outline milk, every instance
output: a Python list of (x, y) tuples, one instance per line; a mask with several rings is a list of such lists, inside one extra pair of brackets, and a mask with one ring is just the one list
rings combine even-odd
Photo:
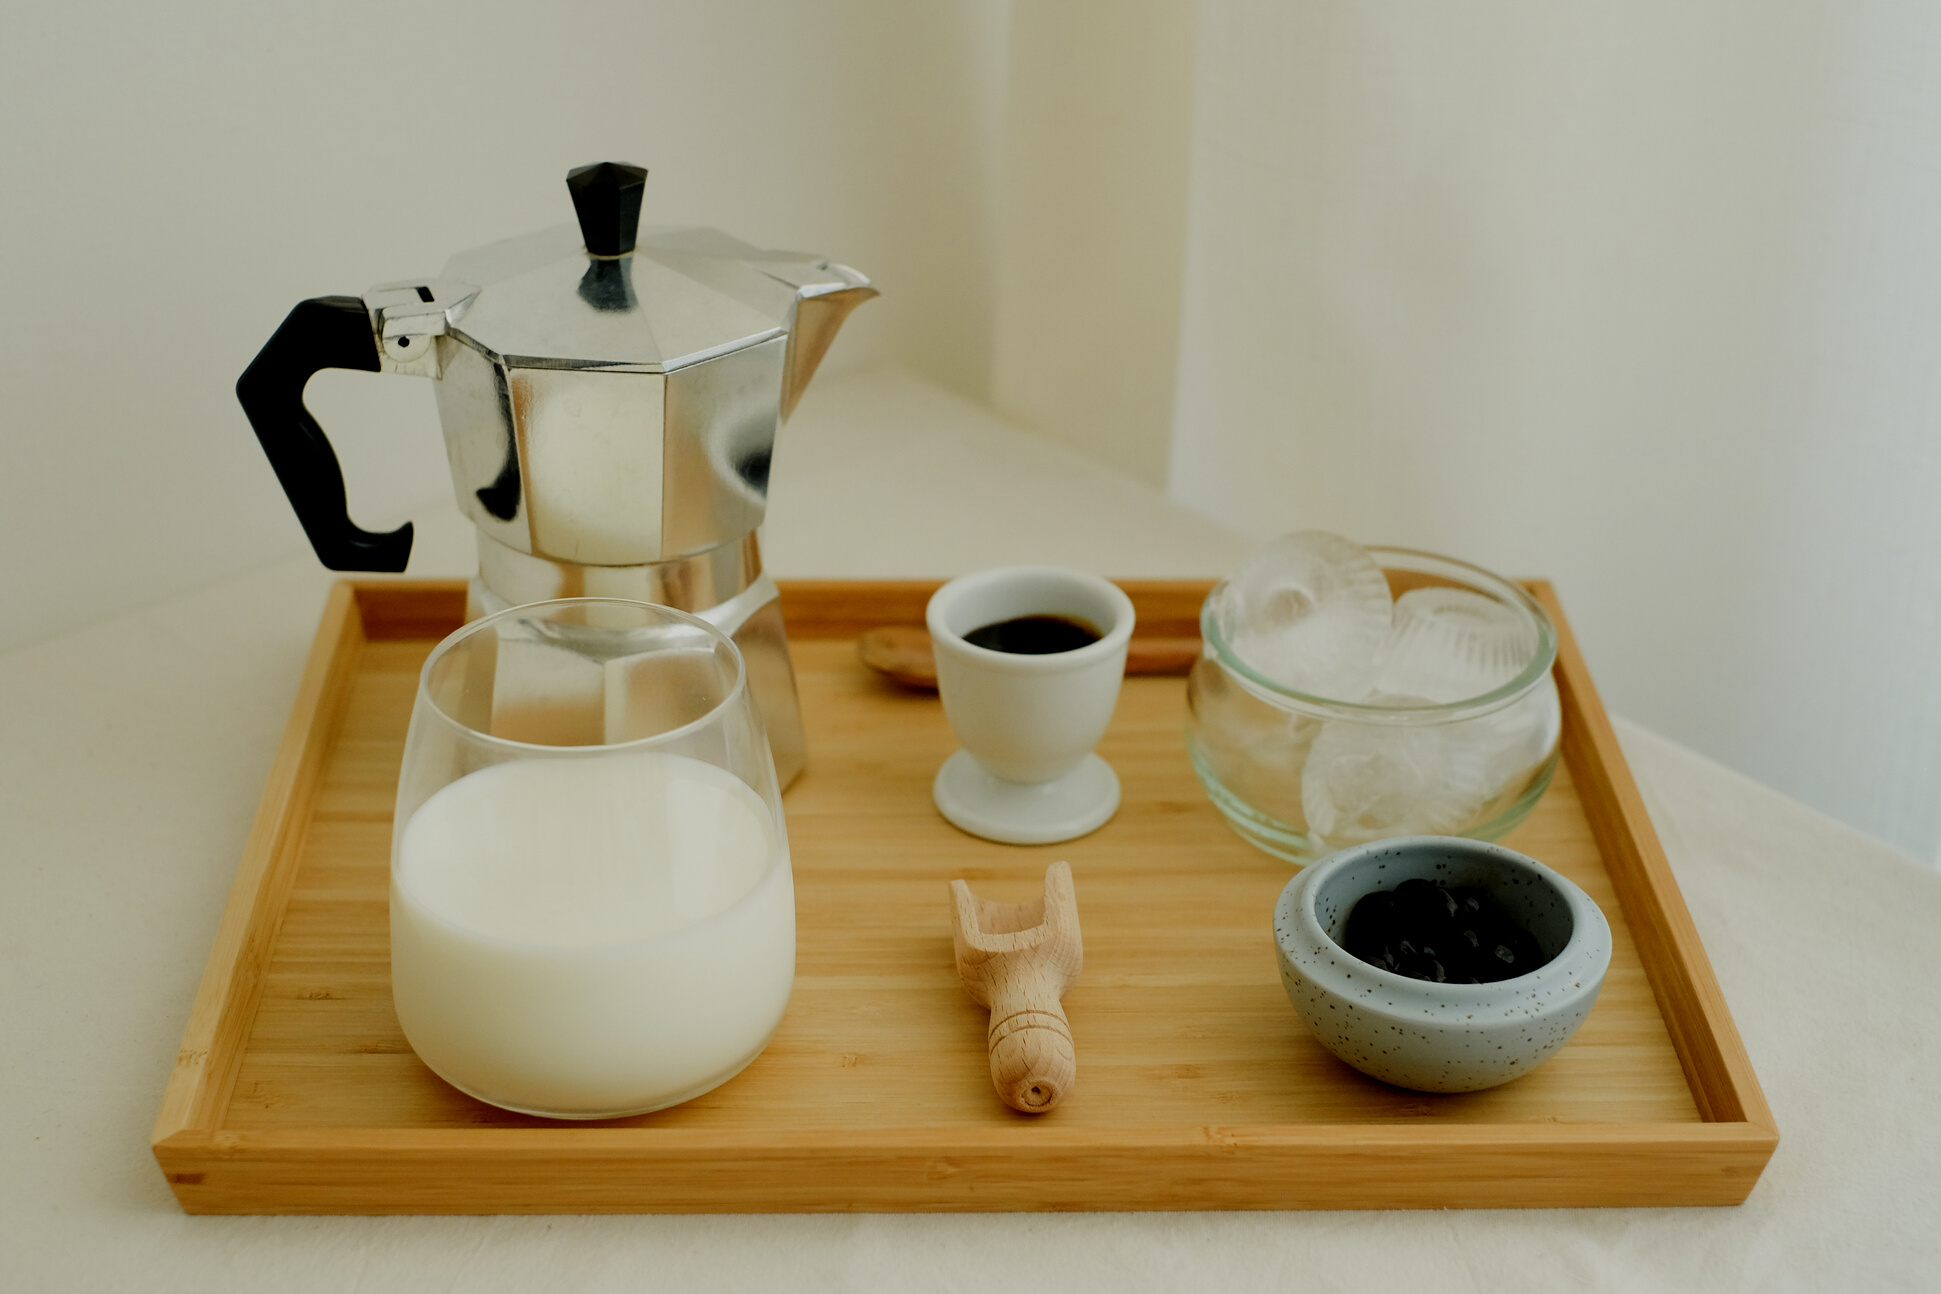
[(761, 796), (722, 768), (679, 755), (646, 752), (510, 762), (471, 773), (437, 791), (414, 813), (398, 839), (391, 892), (393, 994), (405, 1035), (426, 1064), (455, 1086), (495, 1105), (554, 1116), (590, 1118), (642, 1112), (687, 1100), (727, 1080), (756, 1057), (779, 1023), (790, 993), (794, 963), (794, 907), (786, 843)]

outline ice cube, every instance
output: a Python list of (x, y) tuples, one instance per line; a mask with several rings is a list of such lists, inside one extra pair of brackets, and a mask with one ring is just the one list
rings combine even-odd
[(1244, 688), (1223, 666), (1204, 658), (1196, 664), (1188, 680), (1189, 740), (1196, 759), (1203, 765), (1202, 776), (1210, 772), (1225, 790), (1254, 810), (1296, 831), (1305, 830), (1301, 798), (1301, 774), (1311, 745), (1321, 726), (1321, 721), (1280, 707)]
[[(1467, 724), (1396, 724), (1337, 719), (1325, 721), (1310, 750), (1302, 774), (1303, 809), (1310, 830), (1332, 847), (1403, 835), (1457, 834), (1476, 823), (1478, 811), (1490, 800), (1490, 773), (1485, 762), (1490, 743), (1475, 741), (1456, 731)], [(1422, 697), (1376, 693), (1369, 703), (1401, 707), (1432, 704)]]
[(1513, 607), (1478, 593), (1449, 587), (1425, 587), (1408, 591), (1394, 602), (1393, 618), (1375, 688), (1386, 693), (1420, 696), (1437, 703), (1452, 703), (1483, 695), (1511, 681), (1528, 665), (1538, 646), (1537, 629), (1528, 616)]
[[(1562, 725), (1560, 705), (1553, 679), (1547, 674), (1530, 692), (1509, 706), (1470, 719), (1438, 724), (1388, 724), (1339, 719), (1324, 722), (1309, 751), (1302, 773), (1302, 805), (1308, 827), (1328, 846), (1340, 846), (1400, 835), (1462, 834), (1506, 812), (1525, 791), (1554, 748)], [(1370, 703), (1394, 706), (1428, 705), (1426, 698), (1376, 692)]]
[(1319, 530), (1287, 534), (1256, 551), (1228, 580), (1216, 615), (1232, 652), (1254, 670), (1284, 687), (1318, 697), (1353, 701), (1363, 698), (1375, 682), (1381, 649), (1390, 630), (1392, 602), (1385, 576), (1365, 549), (1338, 535)]
[(1471, 722), (1477, 729), (1472, 739), (1485, 746), (1485, 775), (1492, 789), (1488, 817), (1507, 808), (1528, 786), (1531, 778), (1556, 747), (1561, 731), (1561, 705), (1553, 676), (1546, 674), (1536, 687), (1513, 704)]

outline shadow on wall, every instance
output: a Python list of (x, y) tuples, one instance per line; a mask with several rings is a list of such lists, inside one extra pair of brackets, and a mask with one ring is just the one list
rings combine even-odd
[[(296, 300), (436, 271), (452, 251), (568, 220), (561, 171), (596, 157), (634, 158), (655, 172), (648, 221), (715, 225), (761, 246), (815, 248), (863, 270), (886, 294), (847, 329), (828, 370), (900, 364), (1170, 490), (1182, 502), (1261, 536), (1310, 525), (1556, 578), (1612, 707), (1930, 860), (1941, 846), (1941, 563), (1941, 454), (1932, 358), (1941, 348), (1941, 260), (1931, 237), (1941, 184), (1930, 160), (1941, 109), (1941, 13), (1913, 1), (1776, 13), (1753, 0), (1409, 11), (1263, 0), (1064, 0), (744, 6), (593, 3), (564, 27), (549, 13), (490, 0), (456, 25), (435, 11), (357, 3), (294, 9), (205, 0), (190, 11), (50, 9), (0, 47), (0, 105), (21, 128), (0, 142), (17, 193), (4, 228), (13, 245), (0, 367), (16, 429), (0, 509), (11, 552), (0, 595), (0, 649), (300, 550), (301, 536), (230, 392), (237, 375)], [(309, 398), (342, 451), (360, 525), (386, 528), (449, 481), (426, 385), (324, 373)], [(626, 76), (588, 74), (586, 30), (628, 57)]]
[[(563, 24), (553, 12), (488, 0), (454, 23), (442, 8), (351, 3), (294, 9), (205, 0), (186, 10), (48, 10), (0, 44), (0, 106), (19, 124), (0, 144), (16, 192), (41, 196), (9, 207), (3, 228), (12, 246), (34, 249), (0, 269), (11, 301), (0, 365), (15, 435), (0, 510), (11, 552), (0, 590), (0, 649), (164, 597), (302, 548), (302, 536), (232, 394), (236, 378), (296, 301), (436, 272), (452, 252), (573, 219), (560, 179), (569, 166), (603, 157), (636, 158), (655, 173), (645, 221), (716, 226), (763, 247), (812, 248), (863, 268), (887, 294), (846, 333), (827, 369), (894, 363), (981, 398), (989, 387), (994, 167), (1005, 33), (1002, 3), (920, 6), (865, 0), (809, 6), (591, 3)], [(326, 372), (309, 398), (342, 453), (359, 524), (388, 530), (414, 502), (450, 489), (427, 384)], [(588, 50), (616, 52), (613, 64), (589, 69)]]
[(1941, 482), (1933, 356), (1941, 352), (1941, 259), (1931, 237), (1941, 178), (1924, 160), (1941, 117), (1941, 13), (1909, 3), (1775, 15), (1759, 4), (1531, 6), (1405, 14), (1340, 3), (1290, 7), (1259, 0), (1205, 0), (1200, 18), (1181, 366), (1170, 488), (1182, 502), (1265, 535), (1304, 525), (1454, 553), (1504, 571), (1554, 576), (1611, 707), (1929, 860), (1941, 845), (1941, 623), (1941, 514), (1928, 506)]

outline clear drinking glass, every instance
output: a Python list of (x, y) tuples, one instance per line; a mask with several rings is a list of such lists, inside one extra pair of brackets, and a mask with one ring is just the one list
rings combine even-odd
[(731, 640), (699, 617), (649, 604), (609, 599), (571, 599), (514, 607), (465, 626), (434, 649), (422, 672), (397, 790), (390, 899), (393, 997), (406, 1036), (426, 1065), (463, 1092), (506, 1109), (558, 1118), (614, 1118), (681, 1103), (728, 1081), (758, 1055), (780, 1022), (792, 988), (795, 944), (794, 895), (783, 813), (770, 750), (748, 693), (744, 660)]
[(1419, 588), (1446, 588), (1488, 599), (1524, 626), (1528, 654), (1513, 678), (1491, 691), (1438, 704), (1376, 703), (1302, 693), (1258, 673), (1232, 650), (1220, 628), (1219, 602), (1228, 585), (1216, 585), (1202, 609), (1203, 654), (1189, 675), (1187, 737), (1191, 762), (1210, 798), (1241, 836), (1268, 853), (1301, 864), (1347, 846), (1397, 836), (1448, 835), (1497, 840), (1528, 817), (1555, 774), (1562, 714), (1551, 670), (1556, 650), (1556, 632), (1540, 605), (1515, 583), (1465, 562), (1411, 550), (1369, 546), (1396, 597)]

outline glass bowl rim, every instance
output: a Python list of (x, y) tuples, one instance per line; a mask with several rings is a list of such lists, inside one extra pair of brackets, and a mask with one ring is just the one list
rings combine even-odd
[[(689, 734), (718, 719), (747, 689), (746, 660), (732, 638), (706, 619), (684, 610), (640, 600), (610, 597), (572, 597), (517, 604), (466, 623), (446, 637), (431, 652), (420, 672), (416, 695), (424, 710), (468, 739), (507, 750), (545, 752), (547, 758), (580, 758), (633, 750), (645, 750)], [(701, 628), (712, 639), (728, 648), (737, 673), (733, 683), (719, 702), (703, 714), (676, 728), (623, 742), (565, 746), (522, 741), (483, 732), (448, 713), (430, 692), (430, 676), (435, 665), (463, 642), (499, 620), (540, 609), (605, 604), (644, 609), (667, 616), (675, 622)]]
[(1453, 702), (1411, 706), (1378, 705), (1326, 697), (1290, 688), (1256, 671), (1238, 656), (1221, 631), (1215, 609), (1231, 578), (1221, 578), (1203, 602), (1200, 617), (1201, 637), (1219, 664), (1233, 674), (1244, 689), (1270, 704), (1326, 717), (1397, 726), (1446, 723), (1481, 716), (1505, 707), (1536, 688), (1550, 671), (1557, 655), (1558, 641), (1555, 627), (1541, 604), (1518, 583), (1472, 563), (1423, 550), (1387, 545), (1362, 545), (1386, 572), (1383, 556), (1421, 559), (1455, 568), (1477, 578), (1476, 583), (1493, 592), (1500, 592), (1533, 619), (1538, 631), (1538, 648), (1519, 675), (1489, 692)]

